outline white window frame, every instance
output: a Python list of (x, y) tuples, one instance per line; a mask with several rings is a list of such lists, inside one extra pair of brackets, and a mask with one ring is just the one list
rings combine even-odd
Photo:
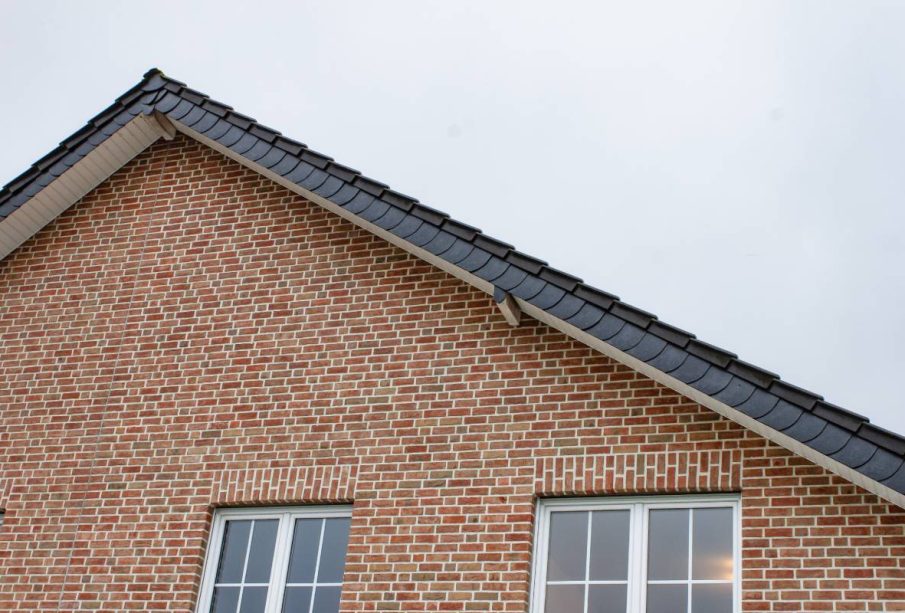
[[(740, 498), (737, 494), (699, 495), (607, 497), (544, 499), (538, 501), (533, 560), (530, 605), (530, 613), (556, 613), (545, 611), (547, 565), (549, 550), (549, 531), (552, 512), (578, 511), (582, 512), (616, 510), (629, 510), (631, 515), (628, 569), (627, 581), (591, 581), (590, 584), (627, 584), (627, 613), (642, 613), (646, 612), (648, 527), (650, 510), (671, 509), (731, 508), (733, 520), (733, 613), (741, 613), (741, 531)], [(730, 583), (727, 581), (691, 580), (691, 567), (689, 563), (689, 581), (658, 581), (654, 583), (687, 584), (689, 603), (691, 598), (691, 586), (695, 584), (718, 583)], [(694, 531), (689, 527), (689, 562), (691, 559), (691, 543)], [(586, 581), (574, 582), (584, 585)]]
[[(347, 505), (313, 505), (311, 506), (239, 508), (227, 508), (215, 509), (204, 567), (201, 586), (196, 613), (206, 613), (210, 610), (214, 589), (226, 522), (232, 520), (279, 520), (267, 596), (264, 613), (277, 613), (281, 611), (289, 563), (288, 559), (296, 519), (322, 519), (352, 516), (352, 507)], [(343, 586), (335, 583), (317, 583), (318, 587), (335, 586)], [(290, 586), (302, 585), (311, 586), (315, 584), (298, 584), (294, 583)], [(320, 542), (318, 553), (318, 566), (320, 561)], [(314, 593), (312, 593), (312, 607), (314, 600)], [(261, 584), (244, 584), (246, 585), (265, 585)]]

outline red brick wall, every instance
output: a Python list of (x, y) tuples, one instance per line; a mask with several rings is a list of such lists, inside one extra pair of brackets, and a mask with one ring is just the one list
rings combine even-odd
[(743, 491), (744, 610), (748, 611), (905, 610), (905, 513), (537, 322), (510, 329), (485, 295), (183, 137), (154, 146), (0, 264), (0, 505), (7, 513), (0, 535), (0, 610), (191, 611), (195, 603), (213, 504), (355, 501), (342, 611), (526, 611), (536, 495)]

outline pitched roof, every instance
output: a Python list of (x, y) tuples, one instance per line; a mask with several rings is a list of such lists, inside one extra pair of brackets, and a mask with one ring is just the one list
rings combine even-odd
[[(175, 129), (205, 143), (495, 295), (498, 303), (512, 295), (523, 310), (625, 363), (895, 503), (905, 507), (905, 437), (871, 424), (868, 418), (825, 401), (823, 397), (780, 380), (780, 376), (743, 361), (733, 353), (707, 343), (618, 298), (513, 247), (356, 171), (194, 90), (154, 69), (144, 79), (38, 162), (0, 190), (0, 235), (22, 208), (134, 120), (156, 118), (160, 130), (152, 135), (152, 141)], [(139, 138), (134, 149), (148, 146)]]

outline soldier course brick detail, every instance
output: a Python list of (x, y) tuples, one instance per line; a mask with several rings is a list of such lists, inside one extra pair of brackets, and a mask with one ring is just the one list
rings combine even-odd
[(0, 534), (0, 611), (194, 611), (213, 508), (219, 505), (354, 503), (342, 611), (527, 611), (536, 499), (540, 496), (742, 492), (743, 611), (905, 611), (905, 512), (536, 321), (511, 329), (488, 296), (195, 142), (180, 137), (157, 143), (0, 263), (0, 504), (6, 515)]

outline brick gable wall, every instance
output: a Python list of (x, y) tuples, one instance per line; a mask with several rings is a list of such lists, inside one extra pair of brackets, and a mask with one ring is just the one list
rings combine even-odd
[(742, 491), (744, 611), (905, 611), (905, 512), (535, 321), (510, 329), (489, 297), (198, 144), (181, 138), (152, 147), (0, 264), (0, 505), (7, 513), (0, 535), (0, 611), (193, 611), (213, 505), (355, 501), (342, 611), (527, 611), (535, 497), (561, 495)]

